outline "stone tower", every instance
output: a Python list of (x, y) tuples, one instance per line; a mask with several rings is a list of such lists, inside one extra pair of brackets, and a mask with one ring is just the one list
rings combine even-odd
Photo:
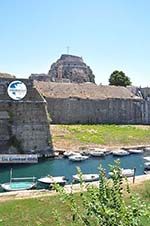
[(48, 74), (50, 76), (50, 80), (54, 82), (64, 82), (79, 83), (90, 82), (95, 83), (95, 77), (92, 71), (89, 66), (86, 65), (81, 57), (65, 54), (63, 54), (56, 62), (52, 64)]

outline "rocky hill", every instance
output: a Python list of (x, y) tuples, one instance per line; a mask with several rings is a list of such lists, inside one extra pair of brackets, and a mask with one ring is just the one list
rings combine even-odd
[(77, 83), (90, 82), (95, 83), (95, 77), (92, 71), (89, 66), (86, 65), (81, 57), (65, 54), (63, 54), (56, 62), (52, 64), (48, 74), (50, 77), (51, 81), (56, 82), (73, 82)]

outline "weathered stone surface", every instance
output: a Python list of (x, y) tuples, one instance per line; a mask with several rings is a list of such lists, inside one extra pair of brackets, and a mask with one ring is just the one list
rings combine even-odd
[(41, 94), (46, 97), (57, 98), (72, 98), (91, 99), (102, 99), (113, 98), (132, 99), (140, 99), (140, 97), (136, 96), (125, 87), (120, 86), (109, 86), (97, 85), (93, 83), (84, 83), (80, 84), (70, 83), (42, 82), (35, 82), (34, 84)]
[(18, 154), (19, 153), (19, 149), (18, 151), (17, 148), (13, 146), (10, 146), (8, 150), (8, 154)]
[[(36, 86), (38, 90), (42, 93), (47, 101), (48, 105), (48, 110), (52, 120), (52, 123), (72, 124), (77, 123), (85, 124), (102, 123), (132, 124), (150, 124), (150, 102), (146, 97), (145, 99), (132, 93), (129, 89), (124, 87), (110, 86), (98, 86), (94, 84), (90, 84), (84, 83), (85, 84), (62, 83), (52, 83), (36, 82)], [(144, 92), (149, 94), (148, 89)]]
[(52, 123), (61, 124), (94, 124), (103, 123), (126, 124), (150, 124), (150, 101), (149, 103), (143, 100), (129, 99), (118, 99), (112, 98), (95, 100), (90, 99), (64, 98), (46, 98), (48, 103), (48, 109), (52, 119)]
[(52, 64), (48, 74), (50, 77), (51, 81), (63, 82), (68, 80), (68, 82), (82, 83), (85, 82), (95, 82), (95, 76), (94, 76), (92, 71), (89, 66), (86, 65), (81, 57), (70, 55), (64, 54), (56, 61), (57, 62)]
[(50, 76), (47, 74), (42, 73), (40, 74), (31, 74), (29, 77), (29, 79), (33, 80), (42, 81), (50, 81)]
[(0, 71), (0, 78), (15, 78), (15, 75), (13, 75), (6, 73), (1, 73)]
[(24, 99), (19, 101), (15, 101), (10, 98), (7, 93), (7, 88), (12, 79), (0, 79), (0, 88), (3, 87), (4, 92), (1, 92), (0, 97), (0, 153), (8, 153), (13, 149), (9, 147), (11, 146), (15, 147), (20, 153), (35, 149), (33, 150), (38, 153), (43, 151), (48, 145), (51, 139), (50, 135), (48, 118), (47, 105), (44, 99), (39, 93), (35, 87), (33, 87), (32, 81), (20, 79), (27, 85), (27, 94)]

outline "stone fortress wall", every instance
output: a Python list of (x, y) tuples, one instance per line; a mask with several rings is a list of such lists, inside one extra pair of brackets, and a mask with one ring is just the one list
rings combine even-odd
[(48, 104), (48, 110), (53, 123), (68, 124), (73, 124), (77, 123), (86, 124), (109, 123), (124, 124), (150, 124), (150, 102), (147, 98), (143, 98), (140, 94), (146, 90), (144, 89), (139, 91), (135, 94), (127, 88), (123, 87), (109, 86), (105, 86), (87, 83), (82, 84), (64, 83), (42, 82), (35, 82), (35, 85), (39, 91), (45, 98)]
[(46, 76), (40, 75), (32, 75), (28, 78), (35, 80), (35, 85), (39, 91), (45, 98), (48, 104), (48, 110), (52, 120), (52, 123), (64, 123), (68, 124), (79, 123), (106, 123), (129, 124), (150, 124), (150, 88), (126, 87), (105, 86), (99, 85), (98, 87), (95, 83), (95, 77), (90, 67), (86, 65), (81, 57), (66, 54), (62, 54), (60, 58), (56, 62), (52, 64), (48, 73)]
[(27, 87), (27, 95), (21, 101), (15, 101), (10, 98), (7, 93), (7, 88), (10, 82), (16, 79), (9, 74), (5, 74), (3, 79), (3, 74), (0, 74), (0, 153), (46, 153), (52, 150), (52, 146), (49, 125), (49, 115), (53, 124), (96, 124), (100, 123), (129, 124), (150, 124), (150, 88), (126, 87), (95, 85), (95, 78), (90, 67), (86, 65), (81, 57), (71, 55), (63, 54), (56, 62), (52, 64), (48, 74), (33, 74), (27, 79), (18, 79), (25, 83)]
[(33, 153), (37, 153), (42, 151), (48, 147), (48, 143), (50, 140), (49, 124), (48, 120), (47, 107), (46, 101), (44, 99), (33, 85), (32, 80), (22, 79), (16, 79), (25, 83), (27, 87), (27, 94), (24, 99), (17, 101), (12, 100), (7, 93), (7, 88), (10, 82), (14, 80), (9, 78), (0, 78), (0, 152), (3, 153)]

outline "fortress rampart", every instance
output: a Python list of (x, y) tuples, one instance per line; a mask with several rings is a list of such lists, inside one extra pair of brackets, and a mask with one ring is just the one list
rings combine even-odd
[(99, 100), (94, 100), (86, 99), (86, 100), (75, 98), (64, 99), (60, 98), (54, 99), (56, 98), (47, 98), (49, 112), (52, 119), (52, 123), (69, 124), (74, 124), (78, 123), (83, 124), (94, 124), (103, 123), (126, 124), (150, 124), (150, 114), (147, 112), (150, 112), (150, 104), (146, 101), (139, 100), (121, 99), (117, 99), (111, 98), (113, 99)]
[(46, 149), (50, 140), (49, 124), (48, 120), (47, 109), (47, 104), (43, 97), (39, 93), (33, 85), (32, 81), (25, 79), (18, 79), (27, 85), (27, 95), (22, 100), (16, 101), (10, 98), (7, 93), (7, 88), (10, 82), (15, 79), (7, 79), (1, 78), (0, 81), (0, 153), (21, 153), (32, 152), (33, 149), (35, 153), (42, 152)]
[(48, 104), (48, 110), (53, 123), (68, 124), (73, 124), (77, 123), (86, 124), (106, 123), (127, 124), (150, 124), (150, 101), (134, 94), (128, 89), (124, 87), (109, 86), (105, 86), (86, 83), (82, 84), (54, 83), (36, 82), (35, 84), (37, 88), (44, 96)]

